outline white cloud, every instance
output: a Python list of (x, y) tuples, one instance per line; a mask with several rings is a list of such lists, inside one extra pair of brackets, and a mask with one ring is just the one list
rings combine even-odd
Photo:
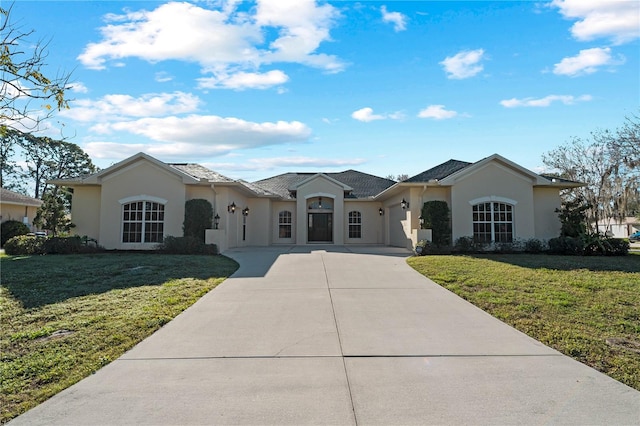
[(447, 57), (440, 63), (444, 68), (447, 74), (447, 78), (452, 79), (463, 79), (475, 76), (483, 70), (483, 65), (479, 62), (484, 59), (484, 50), (482, 49), (470, 50), (460, 52), (453, 56)]
[(289, 78), (285, 73), (279, 70), (273, 70), (265, 73), (258, 73), (238, 72), (233, 74), (223, 73), (213, 77), (198, 79), (199, 87), (204, 88), (220, 88), (241, 90), (248, 89), (265, 89), (274, 86), (281, 85), (287, 82)]
[(84, 145), (84, 149), (94, 158), (123, 158), (138, 152), (145, 152), (161, 158), (201, 158), (209, 156), (219, 156), (244, 149), (249, 149), (278, 144), (303, 142), (309, 139), (311, 131), (305, 124), (296, 121), (288, 122), (283, 121), (258, 123), (232, 118), (193, 115), (186, 117), (143, 118), (138, 120), (117, 122), (103, 125), (104, 130), (110, 132), (126, 132), (131, 134), (144, 136), (154, 142), (135, 144), (125, 144), (113, 142), (89, 142)]
[(141, 135), (158, 142), (181, 143), (189, 143), (201, 145), (214, 145), (231, 149), (241, 149), (261, 146), (304, 141), (308, 139), (311, 133), (310, 129), (303, 123), (296, 121), (287, 122), (283, 121), (258, 123), (246, 121), (238, 118), (209, 115), (193, 115), (185, 117), (179, 117), (173, 116), (157, 118), (143, 118), (136, 120), (115, 122), (108, 125), (110, 131), (125, 131), (132, 134)]
[(553, 0), (550, 5), (558, 8), (563, 16), (568, 19), (576, 20), (571, 29), (572, 36), (580, 41), (588, 41), (600, 38), (609, 38), (616, 44), (621, 44), (632, 41), (640, 37), (640, 2), (633, 0), (614, 1), (610, 0)]
[(571, 105), (577, 102), (584, 102), (592, 100), (592, 96), (588, 95), (584, 95), (577, 97), (570, 95), (549, 95), (545, 97), (537, 99), (531, 97), (520, 99), (514, 98), (500, 101), (501, 105), (507, 108), (524, 107), (548, 107), (554, 102), (560, 102), (566, 105)]
[(386, 114), (374, 114), (372, 108), (368, 107), (364, 107), (352, 113), (351, 116), (353, 119), (364, 122), (369, 122), (379, 120), (389, 119), (398, 120), (404, 118), (404, 114), (402, 112), (398, 112)]
[(68, 86), (71, 91), (75, 93), (88, 93), (88, 89), (83, 83), (79, 82), (75, 82), (68, 85)]
[(384, 22), (388, 22), (394, 24), (394, 30), (397, 32), (406, 30), (406, 16), (401, 13), (397, 12), (389, 12), (384, 4), (381, 8), (382, 18)]
[(137, 98), (128, 95), (118, 94), (107, 95), (98, 100), (84, 99), (73, 101), (71, 110), (61, 110), (60, 115), (81, 122), (97, 121), (101, 122), (128, 117), (140, 117), (159, 116), (183, 113), (190, 113), (196, 111), (200, 103), (200, 99), (194, 95), (182, 92), (147, 94)]
[(595, 73), (599, 67), (610, 65), (616, 65), (624, 62), (624, 57), (617, 61), (613, 60), (611, 54), (611, 50), (608, 46), (607, 48), (594, 48), (581, 50), (577, 56), (564, 58), (558, 63), (554, 65), (554, 74), (561, 75), (566, 75), (574, 77), (581, 75)]
[(163, 71), (156, 73), (154, 78), (156, 82), (158, 82), (162, 83), (172, 81), (174, 77), (168, 73)]
[(423, 118), (430, 118), (438, 120), (449, 119), (454, 117), (458, 115), (457, 111), (446, 110), (444, 105), (431, 105), (424, 109), (419, 112), (418, 117)]
[[(88, 44), (78, 58), (87, 68), (104, 69), (109, 63), (120, 62), (127, 58), (137, 58), (151, 62), (174, 60), (198, 63), (204, 73), (213, 73), (215, 79), (220, 75), (243, 72), (247, 75), (263, 76), (270, 74), (255, 72), (259, 67), (276, 62), (292, 62), (322, 69), (328, 72), (340, 72), (346, 65), (335, 56), (315, 53), (321, 43), (330, 40), (330, 30), (339, 12), (330, 4), (318, 5), (312, 0), (289, 1), (275, 0), (258, 0), (256, 7), (247, 12), (235, 9), (242, 2), (227, 2), (221, 10), (206, 9), (194, 4), (173, 2), (164, 4), (151, 11), (144, 10), (117, 15), (107, 15), (108, 25), (101, 28), (102, 41)], [(270, 85), (255, 84), (255, 79), (245, 79), (250, 88), (264, 88)], [(278, 34), (268, 39), (269, 34)], [(235, 83), (243, 82), (241, 77)]]

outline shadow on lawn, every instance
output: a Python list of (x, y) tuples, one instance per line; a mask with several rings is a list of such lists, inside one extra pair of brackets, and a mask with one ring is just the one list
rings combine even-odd
[(599, 271), (616, 271), (621, 272), (636, 273), (640, 272), (640, 255), (614, 256), (566, 256), (542, 254), (480, 254), (470, 256), (481, 259), (486, 259), (532, 269), (538, 269), (542, 268), (566, 271), (584, 269), (596, 272)]
[(20, 256), (2, 258), (2, 287), (6, 288), (13, 297), (21, 302), (24, 308), (28, 309), (61, 302), (74, 297), (105, 293), (112, 290), (144, 286), (158, 286), (174, 279), (202, 279), (226, 277), (233, 273), (238, 266), (234, 261), (223, 256), (191, 256), (133, 253), (101, 253), (103, 254), (77, 255)]

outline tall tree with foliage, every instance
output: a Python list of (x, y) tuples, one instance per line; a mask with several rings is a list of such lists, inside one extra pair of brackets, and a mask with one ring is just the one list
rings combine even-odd
[(7, 129), (4, 133), (0, 133), (0, 187), (20, 192), (26, 192), (21, 178), (23, 173), (22, 169), (17, 164), (17, 156), (16, 149), (19, 148), (21, 140), (23, 134), (12, 129)]
[(623, 127), (614, 131), (606, 130), (595, 130), (589, 139), (574, 138), (560, 147), (543, 155), (543, 163), (559, 173), (560, 177), (584, 183), (585, 187), (573, 189), (564, 195), (564, 202), (581, 199), (590, 206), (585, 212), (589, 223), (594, 225), (594, 231), (598, 230), (597, 226), (605, 220), (619, 220), (633, 214), (639, 203), (640, 191), (640, 159), (638, 155), (638, 136), (640, 132), (640, 120), (635, 116), (628, 119)]
[[(47, 189), (47, 181), (77, 177), (88, 174), (94, 173), (98, 170), (89, 157), (78, 145), (64, 141), (56, 140), (46, 137), (39, 137), (12, 129), (8, 129), (5, 133), (0, 135), (0, 145), (3, 154), (1, 168), (2, 183), (3, 187), (21, 189), (23, 193), (25, 185), (33, 187), (30, 195), (36, 198), (41, 198)], [(23, 169), (15, 165), (18, 160), (26, 165)]]
[(0, 134), (4, 133), (8, 128), (19, 129), (37, 130), (41, 122), (52, 115), (57, 110), (68, 108), (68, 101), (65, 97), (65, 92), (68, 88), (69, 74), (53, 77), (45, 73), (48, 44), (29, 40), (35, 31), (25, 31), (11, 22), (11, 9), (0, 8)]
[(66, 199), (64, 195), (64, 191), (57, 191), (48, 191), (43, 197), (43, 203), (39, 208), (34, 219), (34, 224), (42, 229), (50, 231), (54, 237), (62, 233), (67, 233), (75, 226), (71, 221), (68, 214), (68, 210), (66, 204)]

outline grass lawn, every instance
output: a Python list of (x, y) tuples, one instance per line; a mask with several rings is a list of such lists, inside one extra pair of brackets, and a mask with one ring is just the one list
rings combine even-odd
[(584, 257), (516, 254), (512, 255), (491, 255), (470, 256), (429, 256), (409, 258), (408, 262), (414, 269), (508, 324), (551, 347), (640, 391), (640, 254), (621, 257)]
[(3, 256), (0, 260), (1, 275), (0, 296), (0, 423), (4, 423), (92, 373), (116, 358), (161, 327), (221, 282), (236, 270), (238, 265), (230, 259), (220, 256), (187, 256), (133, 253), (104, 253), (93, 255), (42, 256), (21, 257)]

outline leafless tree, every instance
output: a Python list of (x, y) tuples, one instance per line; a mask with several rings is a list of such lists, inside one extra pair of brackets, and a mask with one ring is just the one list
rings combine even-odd
[(626, 216), (635, 214), (640, 201), (640, 147), (638, 143), (640, 132), (640, 121), (636, 115), (627, 119), (624, 126), (614, 131), (606, 130), (593, 131), (589, 139), (574, 138), (562, 146), (542, 155), (544, 164), (558, 173), (560, 177), (584, 183), (584, 187), (573, 190), (564, 197), (581, 197), (591, 206), (586, 215), (596, 231), (601, 220), (621, 220)]
[(44, 70), (47, 65), (46, 61), (48, 54), (47, 43), (40, 41), (34, 44), (28, 40), (34, 34), (34, 30), (25, 31), (10, 22), (11, 8), (7, 9), (0, 7), (0, 132), (6, 132), (7, 128), (31, 131), (38, 130), (40, 123), (51, 116), (54, 112), (68, 107), (68, 101), (65, 97), (65, 92), (68, 88), (69, 74), (58, 76), (54, 78), (46, 76)]

